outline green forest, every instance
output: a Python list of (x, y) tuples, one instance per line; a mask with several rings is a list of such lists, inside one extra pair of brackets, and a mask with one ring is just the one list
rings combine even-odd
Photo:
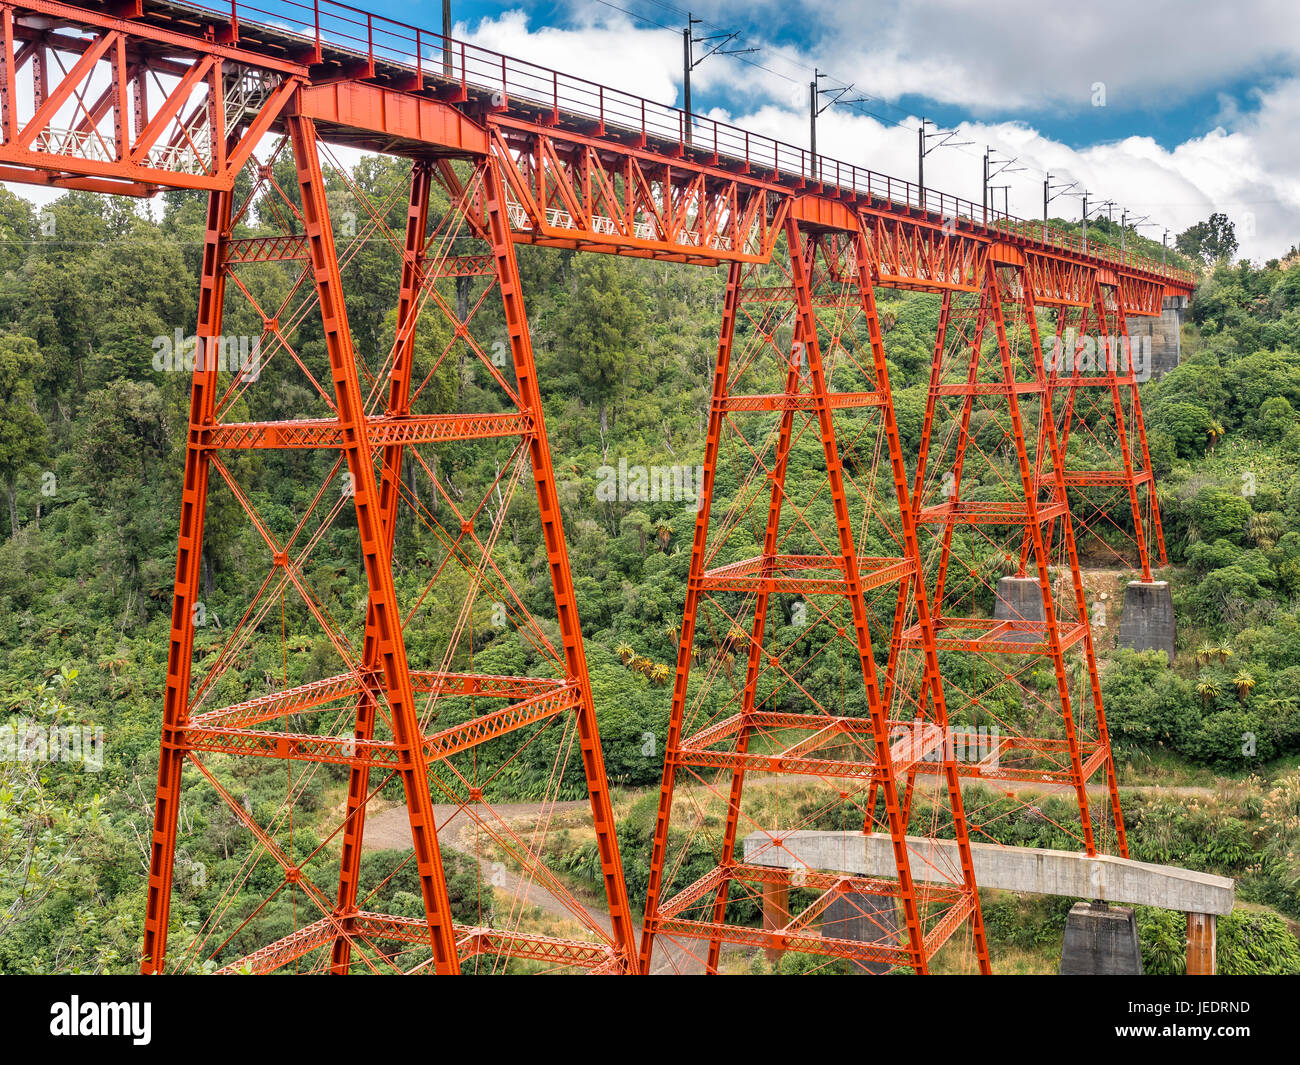
[[(73, 191), (42, 207), (0, 189), (0, 470), (8, 519), (0, 532), (0, 726), (31, 721), (103, 732), (99, 763), (0, 759), (0, 973), (129, 973), (139, 965), (190, 393), (189, 375), (156, 369), (156, 339), (194, 332), (207, 203), (200, 193), (167, 192), (147, 206)], [(1097, 649), (1133, 857), (1236, 877), (1237, 910), (1219, 923), (1220, 973), (1300, 973), (1300, 324), (1300, 252), (1263, 264), (1235, 260), (1230, 228), (1215, 219), (1185, 232), (1172, 255), (1201, 274), (1183, 326), (1181, 364), (1141, 390), (1169, 561), (1178, 625), (1177, 658), (1115, 649), (1112, 630)], [(633, 907), (644, 901), (663, 750), (643, 739), (665, 735), (696, 507), (692, 498), (633, 503), (601, 492), (602, 468), (695, 466), (701, 460), (727, 270), (520, 246), (518, 253), (592, 686)], [(205, 608), (218, 618), (198, 631), (195, 658), (211, 663), (229, 626), (265, 576), (266, 544), (227, 493), (212, 495), (202, 565)], [(173, 912), (179, 928), (194, 930), (213, 903), (209, 886), (232, 880), (248, 838), (197, 778), (186, 777), (187, 817)], [(904, 454), (920, 442), (938, 302), (926, 295), (881, 291), (880, 307)], [(339, 231), (350, 323), (359, 358), (376, 370), (395, 333), (400, 248)], [(218, 683), (211, 706), (340, 672), (300, 605)], [(309, 508), (334, 459), (317, 453), (240, 451), (228, 458), (229, 471), (277, 537), (288, 535)], [(1068, 901), (989, 896), (983, 906), (997, 965), (1008, 971), (1054, 971)], [(365, 588), (346, 514), (324, 534), (311, 580), (323, 608), (357, 626), (364, 620)], [(529, 612), (554, 617), (535, 497), (522, 490), (509, 509), (499, 553), (524, 578), (516, 585)], [(429, 370), (423, 401), (432, 413), (490, 407), (490, 383), (435, 355), (450, 339), (437, 323), (417, 337), (416, 370)], [(353, 182), (400, 232), (408, 167), (368, 156), (330, 190), (337, 221), (355, 209)], [(323, 416), (328, 413), (278, 362), (226, 413), (229, 421)], [(470, 618), (475, 671), (517, 677), (538, 668), (536, 647), (494, 624), (488, 600)], [(1181, 913), (1143, 909), (1138, 918), (1147, 973), (1177, 972), (1183, 963)], [(500, 476), (502, 456), (454, 442), (435, 449), (450, 488), (469, 494)], [(1040, 817), (1001, 820), (1001, 842), (1059, 847), (1068, 804), (1051, 798)], [(555, 751), (541, 743), (528, 760), (506, 766), (493, 785), (523, 800), (542, 796)], [(333, 766), (305, 791), (293, 849), (321, 845), (309, 816), (338, 802), (347, 774)], [(601, 877), (593, 843), (576, 836), (556, 858), (575, 891), (594, 893)], [(398, 850), (366, 853), (367, 873), (392, 879), (396, 907), (421, 914), (412, 869), (397, 869)], [(493, 906), (460, 856), (445, 852), (458, 917)], [(419, 526), (399, 524), (397, 534), (423, 561), (397, 574), (399, 590), (418, 594), (437, 545)], [(245, 276), (268, 307), (285, 295), (280, 264), (264, 264)], [(412, 662), (435, 658), (443, 634), (437, 626), (409, 634)], [(459, 604), (455, 588), (436, 590), (424, 610), (450, 627)], [(303, 324), (303, 361), (321, 363), (321, 329)], [(236, 336), (260, 332), (258, 319), (245, 307), (225, 329)], [(250, 811), (270, 799), (252, 775), (241, 782)], [(242, 225), (246, 237), (270, 233), (270, 206)], [(504, 330), (500, 300), (478, 312), (489, 333)], [(1090, 239), (1119, 243), (1118, 226), (1090, 224)], [(1128, 232), (1128, 245), (1158, 258), (1161, 246)], [(582, 797), (580, 775), (561, 781), (563, 799)], [(287, 931), (294, 918), (287, 905), (267, 913)], [(293, 186), (293, 165), (279, 161), (280, 184)], [(431, 208), (437, 222), (450, 208), (440, 191)], [(799, 971), (794, 954), (778, 968)]]

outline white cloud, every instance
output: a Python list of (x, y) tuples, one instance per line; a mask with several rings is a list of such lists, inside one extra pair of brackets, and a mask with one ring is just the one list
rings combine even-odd
[[(858, 86), (870, 93), (872, 79), (903, 86), (897, 90), (1008, 109), (1065, 102), (1078, 84), (1086, 102), (1092, 80), (1106, 80), (1109, 106), (1125, 94), (1148, 101), (1209, 85), (1268, 57), (1300, 56), (1300, 23), (1285, 4), (1240, 4), (1229, 13), (1204, 12), (1167, 0), (1142, 5), (1106, 0), (1055, 12), (1035, 0), (1019, 0), (976, 7), (958, 0), (921, 0), (884, 6), (865, 16), (851, 5), (761, 0), (749, 10), (754, 21), (808, 18), (811, 7), (821, 11), (829, 52), (817, 52), (817, 63), (838, 71), (863, 70)], [(1256, 92), (1255, 108), (1243, 113), (1234, 101), (1222, 100), (1213, 130), (1169, 149), (1143, 135), (1075, 149), (1021, 122), (964, 122), (961, 139), (976, 142), (967, 148), (937, 150), (926, 159), (927, 186), (978, 202), (984, 144), (992, 144), (1030, 169), (1010, 176), (1010, 209), (1018, 215), (1040, 217), (1044, 171), (1092, 190), (1095, 202), (1114, 199), (1116, 220), (1123, 207), (1155, 224), (1142, 232), (1159, 240), (1163, 226), (1175, 233), (1221, 209), (1236, 221), (1244, 255), (1261, 258), (1282, 254), (1300, 239), (1300, 180), (1293, 161), (1300, 155), (1300, 75), (1289, 75)], [(666, 102), (676, 99), (681, 77), (680, 38), (584, 0), (572, 27), (531, 31), (525, 14), (513, 11), (466, 28), (475, 42)], [(721, 56), (700, 65), (692, 76), (697, 109), (705, 109), (711, 92), (754, 101), (736, 115), (714, 107), (709, 115), (799, 146), (808, 142), (806, 55), (791, 47), (764, 45), (758, 67)], [(851, 109), (831, 108), (819, 120), (819, 150), (843, 161), (914, 180), (918, 117), (886, 112), (884, 122)], [(1061, 197), (1050, 207), (1053, 215), (1078, 217), (1079, 201)], [(1052, 41), (1051, 50), (1025, 46), (1030, 39)], [(699, 3), (706, 18), (726, 20)], [(1081, 72), (1073, 81), (1060, 76), (1065, 69)]]
[(990, 4), (967, 0), (878, 0), (869, 5), (830, 0), (752, 0), (740, 10), (732, 0), (695, 0), (697, 12), (727, 25), (742, 16), (770, 36), (809, 40), (808, 50), (823, 68), (835, 70), (871, 93), (893, 99), (908, 93), (959, 105), (973, 113), (1059, 107), (1089, 107), (1093, 82), (1105, 82), (1109, 106), (1154, 106), (1173, 103), (1186, 91), (1265, 71), (1281, 76), (1300, 73), (1300, 24), (1293, 4), (1276, 0), (1239, 0), (1230, 4), (1190, 4), (1183, 0), (1090, 0), (1085, 4), (1045, 3), (1041, 0), (1000, 0)]
[(633, 25), (626, 16), (608, 10), (609, 19), (585, 19), (577, 28), (529, 27), (527, 15), (521, 11), (510, 11), (493, 20), (485, 20), (477, 26), (458, 25), (455, 34), (459, 39), (510, 56), (667, 104), (674, 103), (680, 85), (682, 50), (681, 40), (661, 31), (647, 32)]

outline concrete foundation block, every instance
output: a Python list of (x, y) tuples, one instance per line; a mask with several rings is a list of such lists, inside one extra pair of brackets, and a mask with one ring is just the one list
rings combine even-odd
[(1161, 315), (1153, 317), (1131, 315), (1127, 321), (1129, 337), (1134, 346), (1133, 359), (1139, 380), (1158, 379), (1179, 365), (1180, 359), (1180, 336), (1187, 305), (1186, 296), (1165, 297)]
[(1067, 919), (1060, 970), (1060, 975), (1143, 975), (1143, 970), (1135, 916), (1132, 908), (1100, 906), (1087, 902), (1074, 904)]
[(1040, 584), (1037, 578), (1023, 577), (1004, 577), (998, 580), (994, 613), (995, 621), (1032, 622), (1032, 627), (1010, 633), (1003, 638), (1008, 642), (1025, 643), (1037, 643), (1043, 639), (1045, 617)]
[(1176, 625), (1172, 597), (1168, 582), (1160, 581), (1146, 583), (1132, 580), (1126, 588), (1118, 641), (1119, 646), (1140, 650), (1164, 650), (1172, 664), (1175, 653)]
[[(823, 912), (821, 920), (821, 934), (825, 937), (852, 940), (869, 944), (897, 945), (899, 923), (895, 898), (848, 890), (836, 896)], [(885, 963), (854, 961), (850, 961), (851, 971), (866, 974), (884, 974), (892, 967)]]

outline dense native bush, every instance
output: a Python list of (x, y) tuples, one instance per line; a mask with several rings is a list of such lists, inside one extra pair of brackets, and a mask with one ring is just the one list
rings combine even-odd
[[(0, 190), (0, 466), (8, 523), (0, 549), (0, 706), (7, 721), (57, 697), (72, 720), (104, 724), (109, 755), (99, 775), (56, 765), (40, 779), (0, 787), (0, 847), (16, 847), (22, 827), (42, 823), (37, 877), (18, 883), (0, 863), (0, 971), (131, 970), (140, 938), (153, 784), (156, 774), (189, 393), (186, 374), (153, 372), (151, 338), (193, 331), (206, 204), (195, 193), (165, 193), (157, 221), (118, 201), (69, 192), (49, 206), (56, 236), (44, 237), (29, 203)], [(1133, 762), (1154, 754), (1236, 775), (1300, 751), (1300, 430), (1294, 420), (1300, 405), (1300, 269), (1217, 266), (1193, 300), (1183, 365), (1142, 392), (1169, 544), (1183, 643), (1173, 670), (1145, 656), (1114, 655), (1103, 674), (1115, 743)], [(611, 782), (650, 793), (634, 801), (621, 826), (630, 891), (642, 899), (696, 512), (693, 497), (639, 502), (597, 495), (601, 468), (700, 463), (726, 272), (522, 247), (519, 256), (594, 700)], [(455, 625), (466, 635), (449, 668), (518, 676), (547, 670), (546, 644), (560, 646), (536, 501), (527, 478), (503, 514), (495, 557), (511, 574), (536, 633), (498, 624), (486, 591), (462, 619), (466, 583), (437, 581), (440, 533), (404, 511), (395, 534), (405, 553), (395, 579), (401, 599), (424, 606), (405, 634), (413, 665), (436, 670)], [(1134, 853), (1242, 872), (1257, 900), (1297, 914), (1294, 817), (1274, 798), (1243, 839), (1242, 817), (1165, 822), (1134, 805)], [(263, 577), (270, 550), (224, 479), (210, 495), (199, 576), (209, 620), (196, 639), (196, 669), (211, 665)], [(207, 698), (209, 708), (344, 672), (312, 612), (292, 593), (274, 604), (274, 637), (248, 645)], [(247, 830), (201, 778), (185, 778), (187, 875), (178, 878), (176, 927), (198, 926), (247, 853)], [(893, 393), (909, 477), (920, 439), (939, 300), (934, 295), (890, 293), (879, 300)], [(226, 474), (276, 539), (288, 540), (331, 470), (334, 455), (305, 451), (223, 453)], [(378, 239), (355, 247), (344, 279), (354, 343), (372, 373), (396, 332), (397, 251)], [(343, 506), (301, 570), (318, 606), (361, 641), (365, 612), (352, 511)], [(487, 797), (582, 799), (584, 786), (573, 759), (563, 775), (552, 770), (566, 740), (555, 728), (513, 762), (506, 744), (479, 749)], [(439, 360), (454, 331), (430, 314), (412, 352), (427, 412), (500, 410), (503, 396), (456, 359)], [(296, 779), (300, 819), (282, 842), (292, 853), (337, 862), (337, 844), (319, 830), (347, 790), (346, 770), (327, 767)], [(501, 470), (477, 445), (457, 441), (423, 452), (443, 491), (419, 497), (439, 524)], [(268, 363), (257, 390), (232, 399), (227, 419), (291, 419), (323, 413), (319, 397), (285, 357)], [(1002, 798), (986, 796), (998, 839), (1028, 846), (1071, 845), (1071, 805), (1045, 800), (1039, 816), (997, 816)], [(239, 804), (262, 819), (274, 815), (284, 767), (231, 758), (214, 771)], [(700, 712), (717, 712), (745, 662), (727, 631), (697, 633), (694, 660), (723, 678)], [(952, 587), (975, 615), (993, 611), (991, 585), (1010, 563), (992, 548), (973, 570), (953, 570)], [(391, 202), (390, 224), (402, 222), (401, 166), (368, 158), (354, 172), (359, 186)], [(811, 698), (839, 697), (846, 647), (834, 642), (799, 679)], [(783, 551), (812, 550), (836, 536), (824, 494), (805, 510)], [(773, 596), (773, 644), (812, 651), (793, 596)], [(264, 306), (277, 307), (293, 283), (284, 264), (260, 264), (242, 277)], [(1021, 723), (1031, 710), (1009, 685), (991, 688), (972, 717)], [(448, 856), (456, 915), (478, 921), (476, 869)], [(790, 496), (817, 496), (819, 445), (805, 434)], [(990, 687), (996, 667), (945, 651), (941, 668), (973, 687)], [(814, 827), (841, 828), (862, 814), (808, 798), (797, 813)], [(600, 868), (587, 841), (572, 841), (558, 857), (573, 877), (596, 882)], [(971, 427), (979, 446), (1008, 459), (1004, 431), (982, 414)], [(735, 464), (722, 464), (715, 489), (719, 514), (741, 495)], [(232, 299), (226, 330), (235, 335), (259, 333), (260, 315)], [(395, 905), (414, 916), (420, 903), (408, 868), (394, 874)], [(758, 553), (763, 530), (744, 527), (719, 565)], [(682, 870), (688, 880), (716, 860), (707, 842), (693, 841)], [(861, 487), (872, 460), (841, 440), (845, 468)], [(861, 553), (892, 554), (891, 539), (874, 525), (862, 530)], [(288, 930), (295, 918), (287, 895), (264, 911), (271, 929)], [(499, 300), (477, 310), (485, 335), (507, 331)], [(436, 710), (443, 728), (482, 710), (447, 699)], [(324, 338), (309, 325), (300, 354), (323, 366)], [(387, 852), (364, 856), (365, 875), (381, 878), (395, 869)], [(322, 715), (299, 714), (293, 728), (313, 735), (332, 730)], [(1007, 490), (995, 480), (969, 484), (970, 498), (996, 499)], [(1017, 945), (1016, 917), (994, 907), (990, 918)], [(273, 889), (275, 870), (260, 866), (248, 892)], [(776, 705), (795, 705), (790, 688), (759, 692)], [(240, 235), (269, 232), (254, 209)], [(861, 691), (851, 690), (843, 712), (865, 713)], [(877, 656), (888, 653), (888, 626), (877, 625)], [(400, 803), (401, 786), (390, 780), (379, 799)], [(1044, 925), (1030, 922), (1027, 943), (1041, 946)], [(779, 389), (772, 366), (755, 391)], [(450, 206), (441, 192), (431, 207), (436, 221)], [(285, 188), (294, 183), (281, 158), (275, 174)]]

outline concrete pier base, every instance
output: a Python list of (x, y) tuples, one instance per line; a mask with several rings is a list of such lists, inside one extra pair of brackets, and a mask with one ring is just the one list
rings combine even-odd
[(1185, 317), (1188, 299), (1185, 295), (1164, 297), (1161, 315), (1152, 317), (1132, 315), (1127, 321), (1128, 333), (1132, 343), (1134, 369), (1140, 380), (1158, 379), (1179, 365), (1181, 353), (1180, 346), (1181, 327)]
[(1171, 592), (1167, 581), (1144, 582), (1130, 581), (1126, 588), (1118, 641), (1119, 646), (1140, 650), (1165, 650), (1171, 664), (1174, 660), (1176, 625)]
[[(1075, 957), (1090, 958), (1102, 925), (1114, 937), (1116, 923), (1128, 928), (1132, 911), (1115, 904), (1154, 906), (1187, 914), (1187, 974), (1214, 973), (1216, 917), (1232, 913), (1236, 886), (1232, 879), (1197, 871), (1111, 856), (973, 842), (970, 853), (975, 879), (980, 888), (1036, 895), (1103, 900), (1112, 905), (1092, 911), (1104, 916), (1088, 918), (1075, 915), (1093, 910), (1087, 902), (1074, 906), (1067, 929), (1066, 948), (1073, 946)], [(797, 830), (780, 834), (780, 846), (773, 846), (772, 831), (755, 831), (744, 839), (744, 859), (747, 864), (791, 871), (820, 870), (877, 878), (896, 876), (896, 861), (890, 836), (878, 832)], [(960, 882), (960, 862), (955, 841), (907, 836), (915, 883), (952, 886)], [(788, 902), (765, 889), (765, 928), (779, 928), (788, 923)], [(1134, 922), (1126, 935), (1135, 967), (1140, 956)], [(821, 928), (824, 936), (836, 935), (827, 919)], [(866, 899), (860, 909), (888, 900)], [(770, 886), (776, 890), (788, 883), (783, 878)]]
[[(821, 932), (824, 937), (847, 939), (873, 945), (882, 944), (895, 945), (898, 941), (898, 916), (895, 898), (847, 890), (836, 896), (822, 913)], [(851, 969), (858, 973), (879, 975), (888, 972), (892, 966), (885, 963), (850, 960)]]
[(1044, 612), (1041, 587), (1037, 578), (1023, 577), (1004, 577), (998, 580), (994, 613), (995, 620), (1029, 624), (1020, 631), (1014, 631), (1003, 637), (1007, 642), (1024, 643), (1038, 643), (1043, 637)]
[(1141, 975), (1143, 971), (1134, 910), (1127, 907), (1110, 907), (1105, 904), (1079, 902), (1072, 907), (1067, 920), (1060, 969), (1060, 975)]

